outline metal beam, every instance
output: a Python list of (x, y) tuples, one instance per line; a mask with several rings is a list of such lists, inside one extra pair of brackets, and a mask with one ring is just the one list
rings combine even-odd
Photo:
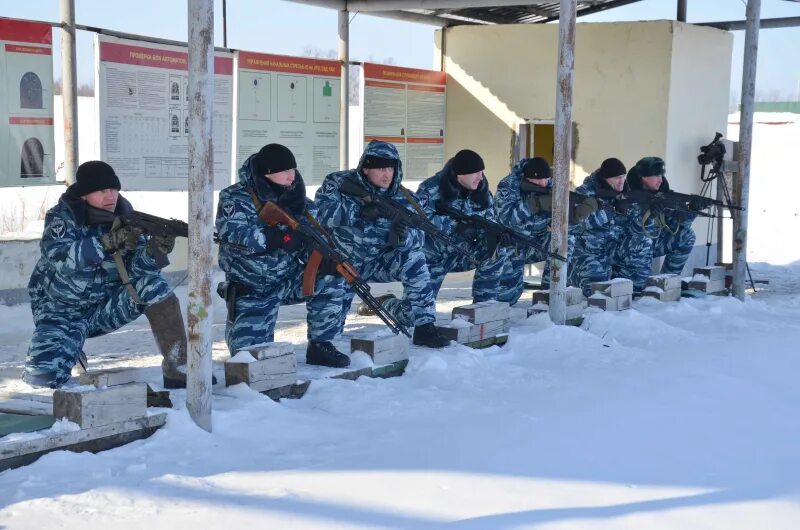
[(210, 432), (212, 428), (211, 416), (212, 402), (212, 327), (213, 319), (211, 297), (212, 263), (213, 205), (214, 152), (212, 135), (214, 91), (214, 0), (188, 0), (188, 74), (189, 126), (188, 149), (189, 250), (188, 337), (188, 366), (186, 404), (190, 415), (197, 425)]
[(62, 74), (62, 91), (64, 154), (64, 172), (66, 184), (73, 184), (79, 159), (78, 122), (77, 78), (76, 67), (76, 39), (75, 16), (75, 0), (61, 0), (60, 4), (61, 20)]
[(443, 17), (399, 10), (385, 11), (362, 13), (365, 15), (375, 16), (385, 18), (409, 22), (413, 22), (441, 27), (457, 24), (467, 24), (467, 22), (463, 22)]
[[(465, 0), (347, 0), (347, 10), (365, 12), (395, 10), (422, 9), (428, 10), (443, 9), (460, 9), (520, 6), (551, 4), (552, 0)], [(603, 0), (584, 0), (580, 4), (600, 4)]]
[(339, 158), (339, 169), (344, 170), (349, 169), (349, 163), (348, 159), (349, 149), (349, 12), (345, 10), (338, 12), (338, 35), (339, 39), (338, 52), (338, 57), (341, 64), (340, 99), (340, 112), (339, 145), (340, 149)]
[[(785, 17), (781, 18), (773, 18), (760, 20), (759, 29), (772, 29), (792, 27), (796, 27), (800, 26), (800, 17)], [(711, 22), (694, 23), (695, 25), (712, 27), (728, 31), (746, 30), (747, 24), (747, 20), (733, 21)]]
[(733, 200), (736, 205), (744, 209), (734, 215), (733, 268), (733, 294), (740, 300), (745, 301), (745, 285), (747, 269), (747, 243), (749, 190), (753, 120), (757, 66), (760, 13), (760, 0), (748, 0), (746, 12), (747, 27), (745, 35), (739, 137), (739, 171), (734, 174), (733, 189)]
[(677, 0), (677, 11), (676, 20), (682, 22), (687, 22), (687, 0)]
[[(572, 102), (573, 98), (575, 33), (577, 4), (577, 0), (561, 0), (560, 7), (557, 84), (555, 116), (555, 152), (553, 190), (552, 195), (553, 203), (551, 223), (551, 236), (550, 251), (568, 257), (568, 224), (569, 192), (572, 161)], [(551, 259), (550, 280), (549, 313), (551, 320), (557, 324), (566, 324), (566, 299), (567, 263), (557, 259)]]

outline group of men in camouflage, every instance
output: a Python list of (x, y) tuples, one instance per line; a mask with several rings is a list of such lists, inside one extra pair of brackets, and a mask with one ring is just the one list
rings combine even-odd
[[(435, 326), (437, 295), (447, 272), (475, 270), (472, 292), (474, 302), (497, 300), (516, 303), (522, 293), (525, 264), (546, 261), (551, 221), (551, 168), (543, 158), (522, 159), (498, 185), (496, 197), (490, 192), (482, 158), (472, 150), (461, 150), (413, 193), (402, 185), (403, 169), (397, 149), (387, 142), (371, 141), (355, 169), (328, 174), (311, 201), (292, 151), (281, 144), (268, 144), (247, 159), (239, 170), (238, 182), (220, 192), (216, 220), (220, 266), (226, 276), (218, 291), (227, 301), (226, 343), (232, 353), (250, 345), (272, 341), (280, 304), (307, 303), (307, 363), (338, 367), (349, 366), (350, 359), (331, 343), (341, 333), (355, 293), (334, 260), (324, 259), (318, 266), (312, 293), (301, 286), (311, 249), (296, 225), (266, 223), (260, 213), (271, 202), (301, 225), (317, 232), (348, 259), (363, 280), (374, 283), (402, 282), (403, 296), (379, 296), (382, 307), (406, 327), (413, 327), (413, 344), (439, 349), (449, 344)], [(110, 165), (97, 161), (81, 164), (76, 179), (46, 216), (41, 256), (29, 285), (35, 328), (22, 378), (31, 385), (58, 387), (66, 382), (87, 338), (110, 332), (144, 314), (148, 317), (161, 354), (165, 387), (185, 386), (186, 338), (179, 305), (153, 260), (153, 248), (169, 253), (175, 237), (150, 236), (131, 226), (93, 224), (87, 211), (97, 208), (120, 214), (132, 208), (119, 194), (120, 182)], [(654, 257), (665, 256), (662, 272), (680, 273), (694, 244), (691, 212), (659, 209), (620, 199), (628, 189), (643, 189), (655, 193), (669, 189), (662, 159), (648, 156), (628, 171), (620, 160), (609, 158), (580, 185), (569, 204), (569, 283), (588, 292), (591, 283), (615, 277), (631, 278), (637, 290), (643, 289)], [(526, 246), (505, 234), (492, 245), (482, 226), (451, 214), (453, 210), (508, 226), (542, 243), (540, 247)], [(375, 197), (386, 197), (448, 236), (450, 241), (433, 238), (387, 214)], [(365, 191), (357, 196), (347, 190), (355, 185)], [(549, 277), (546, 265), (542, 285), (547, 288)]]

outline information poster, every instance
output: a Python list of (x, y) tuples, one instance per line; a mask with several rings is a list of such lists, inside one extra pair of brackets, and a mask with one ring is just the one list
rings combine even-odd
[(341, 66), (338, 61), (322, 60), (238, 51), (236, 58), (237, 64), (236, 147), (235, 168), (236, 172), (248, 157), (270, 143), (280, 143), (291, 149), (297, 161), (298, 168), (307, 184), (320, 184), (326, 175), (339, 169), (340, 78)]
[(0, 151), (2, 158), (0, 165), (0, 187), (17, 186), (48, 185), (55, 183), (54, 157), (52, 28), (49, 24), (0, 18), (0, 93)]
[[(114, 167), (126, 190), (188, 190), (188, 136), (189, 132), (188, 81), (188, 54), (185, 47), (159, 45), (98, 35), (95, 41), (97, 68), (96, 78), (100, 151), (102, 159)], [(232, 138), (233, 58), (231, 53), (216, 53), (214, 63), (213, 141), (214, 155), (214, 189), (220, 189), (232, 183), (230, 168)]]
[(436, 173), (444, 164), (444, 140), (446, 89), (446, 76), (444, 72), (424, 70), (377, 64), (365, 63), (363, 67), (364, 77), (364, 122), (363, 126), (365, 144), (374, 139), (394, 143), (403, 159), (404, 178), (408, 180), (422, 180)]

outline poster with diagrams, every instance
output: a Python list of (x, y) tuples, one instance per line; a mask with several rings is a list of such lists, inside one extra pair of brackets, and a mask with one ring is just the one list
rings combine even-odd
[(363, 127), (365, 144), (374, 139), (394, 143), (403, 159), (404, 178), (410, 180), (422, 180), (436, 173), (444, 164), (446, 77), (444, 72), (416, 69), (369, 63), (363, 63)]
[[(98, 35), (95, 39), (96, 77), (100, 151), (101, 158), (112, 166), (120, 177), (124, 188), (130, 190), (186, 190), (188, 186), (188, 152), (189, 114), (187, 49), (183, 47), (153, 44)], [(232, 183), (230, 168), (232, 141), (233, 55), (229, 53), (216, 53), (214, 63), (213, 140), (214, 154), (214, 189), (220, 189)]]
[(307, 184), (319, 184), (326, 175), (339, 169), (340, 76), (342, 67), (335, 61), (255, 53), (239, 51), (236, 56), (236, 151), (234, 172), (238, 169), (247, 158), (269, 143), (282, 143), (293, 151), (300, 171)]
[(53, 102), (52, 28), (50, 24), (0, 18), (0, 111), (0, 187), (17, 186), (49, 185), (55, 183), (54, 153)]

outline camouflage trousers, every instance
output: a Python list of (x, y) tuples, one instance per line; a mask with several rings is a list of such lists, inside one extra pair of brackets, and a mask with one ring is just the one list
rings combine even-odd
[(164, 300), (171, 292), (168, 284), (161, 275), (155, 274), (132, 279), (132, 284), (144, 305), (136, 304), (125, 286), (119, 284), (109, 292), (106, 298), (94, 305), (67, 305), (51, 298), (42, 292), (32, 292), (31, 305), (35, 328), (28, 351), (22, 380), (33, 386), (47, 386), (51, 388), (58, 388), (70, 379), (70, 373), (77, 360), (87, 338), (103, 335), (116, 330), (139, 317), (147, 306)]
[[(544, 249), (550, 249), (551, 235), (549, 231), (540, 239), (542, 249), (528, 247), (507, 249), (508, 257), (500, 279), (500, 295), (499, 300), (513, 305), (518, 301), (524, 291), (524, 268), (526, 264), (544, 262), (544, 268), (542, 273), (541, 284), (542, 289), (550, 289), (550, 261)], [(574, 244), (574, 235), (568, 235), (568, 250), (567, 257), (570, 258)]]
[[(431, 276), (423, 251), (419, 249), (410, 250), (399, 248), (388, 251), (377, 259), (356, 265), (359, 273), (364, 281), (380, 283), (399, 281), (403, 283), (404, 293), (403, 299), (391, 299), (384, 304), (387, 310), (406, 326), (416, 326), (434, 322), (436, 308)], [(340, 330), (344, 325), (346, 316), (355, 294), (348, 288), (342, 309)]]
[[(477, 303), (490, 300), (498, 300), (501, 274), (506, 265), (506, 249), (499, 247), (494, 256), (488, 257), (488, 248), (484, 246), (473, 246), (470, 254), (479, 262), (477, 268), (471, 260), (454, 252), (435, 256), (428, 253), (426, 259), (430, 273), (430, 286), (434, 301), (448, 272), (465, 272), (475, 269), (472, 286), (473, 302)], [(401, 322), (409, 326), (412, 320), (408, 312), (410, 304), (406, 302), (410, 297), (409, 290), (405, 289), (402, 301), (390, 300), (386, 302), (386, 307), (393, 307), (395, 314), (399, 314)]]
[(248, 346), (274, 341), (274, 331), (280, 306), (297, 304), (305, 302), (307, 309), (307, 336), (309, 341), (332, 341), (338, 333), (339, 315), (345, 295), (345, 280), (339, 276), (319, 276), (316, 281), (314, 297), (303, 297), (301, 278), (293, 278), (279, 284), (277, 288), (267, 292), (250, 291), (236, 294), (234, 316), (229, 315), (225, 333), (226, 341), (231, 355)]
[(694, 230), (690, 227), (685, 227), (681, 226), (674, 234), (666, 229), (662, 229), (661, 235), (653, 241), (653, 257), (665, 256), (660, 272), (664, 274), (681, 274), (692, 250), (695, 244), (696, 238)]
[(631, 235), (621, 237), (612, 232), (588, 232), (577, 236), (568, 269), (568, 285), (580, 287), (586, 296), (591, 295), (591, 283), (620, 277), (632, 279), (635, 290), (640, 291), (644, 289), (646, 281), (652, 270), (652, 239), (643, 235)]

